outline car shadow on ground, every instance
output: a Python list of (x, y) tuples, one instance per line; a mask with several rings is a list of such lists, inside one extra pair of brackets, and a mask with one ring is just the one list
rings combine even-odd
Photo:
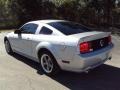
[(15, 53), (10, 56), (14, 57), (17, 61), (18, 60), (24, 63), (37, 70), (37, 74), (38, 72), (41, 76), (43, 74), (41, 69), (40, 68), (39, 63), (36, 62), (32, 60), (20, 55), (16, 53)]
[[(120, 90), (120, 68), (114, 67), (115, 66), (105, 65), (105, 64), (91, 71), (87, 74), (83, 73), (77, 73), (62, 71), (57, 75), (53, 77), (49, 77), (53, 79), (64, 86), (70, 89), (81, 90)], [(21, 61), (26, 64), (30, 66), (38, 71), (37, 74), (38, 72), (41, 76), (43, 74), (40, 68), (39, 69), (39, 64), (20, 55), (16, 54), (14, 54), (13, 57), (20, 61)]]

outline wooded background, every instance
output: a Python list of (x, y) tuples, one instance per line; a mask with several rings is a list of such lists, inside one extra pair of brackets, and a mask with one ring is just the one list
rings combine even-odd
[(0, 28), (14, 28), (18, 27), (26, 22), (34, 20), (47, 19), (63, 19), (77, 22), (81, 23), (90, 27), (99, 28), (101, 27), (106, 28), (113, 27), (120, 28), (120, 0), (0, 0)]

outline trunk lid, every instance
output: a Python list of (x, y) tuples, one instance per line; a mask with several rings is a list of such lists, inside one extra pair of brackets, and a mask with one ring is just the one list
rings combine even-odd
[[(103, 48), (109, 45), (110, 44), (109, 39), (109, 37), (111, 33), (109, 32), (102, 32), (94, 31), (92, 32), (87, 32), (78, 34), (70, 35), (71, 36), (77, 38), (78, 38), (78, 49), (77, 50), (81, 51), (80, 45), (82, 44), (80, 43), (84, 43), (84, 45), (88, 43), (90, 43), (90, 50), (88, 50), (88, 52), (95, 51)], [(82, 49), (84, 49), (83, 47)]]
[(99, 39), (106, 37), (107, 37), (112, 33), (108, 32), (104, 32), (92, 31), (93, 32), (88, 32), (76, 34), (70, 35), (68, 35), (79, 39), (79, 42), (91, 41)]

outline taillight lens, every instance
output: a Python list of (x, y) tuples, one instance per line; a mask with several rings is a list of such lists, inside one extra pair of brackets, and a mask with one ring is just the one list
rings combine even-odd
[(111, 41), (111, 36), (108, 36), (108, 40), (109, 44), (113, 41)]
[(91, 43), (89, 42), (84, 42), (80, 44), (80, 53), (83, 53), (81, 54), (86, 53), (91, 51)]

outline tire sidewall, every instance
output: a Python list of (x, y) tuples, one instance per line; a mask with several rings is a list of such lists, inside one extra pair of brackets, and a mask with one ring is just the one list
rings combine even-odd
[[(59, 67), (54, 57), (51, 53), (47, 51), (44, 51), (40, 53), (39, 57), (40, 67), (43, 73), (49, 76), (52, 76), (58, 73), (59, 69)], [(41, 59), (42, 55), (43, 55), (46, 54), (50, 57), (53, 64), (53, 68), (51, 72), (49, 73), (48, 73), (45, 71), (44, 70), (41, 64)]]
[(5, 44), (6, 51), (8, 54), (12, 54), (12, 52), (13, 52), (9, 41), (7, 40), (6, 39)]

